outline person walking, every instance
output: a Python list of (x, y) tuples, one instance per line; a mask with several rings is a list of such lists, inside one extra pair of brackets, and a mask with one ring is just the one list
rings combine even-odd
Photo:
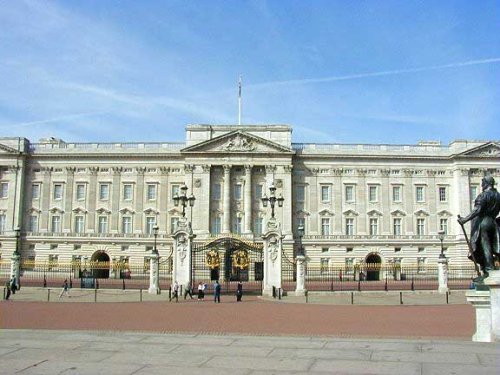
[(199, 282), (197, 289), (198, 291), (198, 301), (200, 301), (204, 300), (204, 284), (203, 286), (202, 282)]
[(179, 286), (177, 282), (178, 281), (175, 281), (172, 287), (172, 293), (173, 291), (171, 298), (168, 300), (171, 301), (175, 298), (176, 302), (178, 302), (178, 292)]
[(214, 285), (214, 302), (216, 303), (220, 303), (221, 286), (217, 280)]
[(10, 289), (12, 293), (12, 294), (16, 294), (15, 293), (17, 289), (16, 277), (13, 275), (10, 281)]
[(184, 292), (184, 301), (186, 298), (188, 294), (192, 300), (193, 299), (192, 290), (190, 282), (188, 282), (190, 281), (186, 282)]
[(5, 287), (6, 287), (6, 291), (5, 300), (9, 300), (9, 298), (11, 294), (10, 286), (10, 282), (8, 281), (7, 280)]
[(62, 288), (63, 288), (59, 296), (60, 299), (65, 293), (68, 298), (70, 297), (69, 292), (69, 288), (68, 281), (69, 280), (65, 279)]
[(237, 298), (237, 302), (241, 302), (243, 293), (243, 286), (241, 281), (238, 281), (237, 288), (236, 296)]

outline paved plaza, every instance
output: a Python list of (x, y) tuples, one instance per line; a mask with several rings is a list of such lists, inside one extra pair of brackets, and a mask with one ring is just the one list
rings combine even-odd
[[(82, 295), (90, 291), (71, 290), (71, 298), (59, 298), (56, 291), (48, 303), (36, 296), (46, 296), (49, 291), (24, 288), (10, 300), (0, 302), (0, 374), (11, 374), (236, 374), (496, 374), (500, 373), (500, 348), (498, 344), (476, 343), (471, 341), (475, 320), (473, 307), (461, 302), (460, 292), (451, 293), (448, 304), (443, 303), (444, 296), (431, 293), (418, 293), (405, 296), (411, 305), (400, 305), (393, 295), (363, 293), (355, 297), (364, 303), (358, 305), (338, 304), (331, 294), (313, 294), (307, 300), (288, 297), (278, 300), (245, 295), (242, 303), (236, 303), (234, 296), (223, 296), (221, 304), (214, 304), (209, 296), (203, 303), (191, 299), (168, 302), (166, 293), (156, 296), (144, 293), (142, 302), (138, 301), (139, 292), (99, 291), (102, 303), (93, 302), (92, 294)], [(370, 299), (377, 302), (373, 305), (367, 305)]]

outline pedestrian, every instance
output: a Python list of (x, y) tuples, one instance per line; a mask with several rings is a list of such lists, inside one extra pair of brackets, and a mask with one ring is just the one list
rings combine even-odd
[(5, 287), (6, 287), (6, 291), (5, 300), (9, 300), (9, 298), (11, 294), (10, 286), (10, 282), (8, 281), (7, 280)]
[(10, 289), (13, 295), (14, 293), (15, 295), (16, 289), (17, 291), (17, 286), (16, 277), (13, 275), (10, 281)]
[(221, 286), (217, 280), (214, 285), (214, 302), (216, 303), (220, 303)]
[(65, 293), (68, 298), (70, 297), (69, 292), (69, 288), (68, 281), (69, 280), (65, 279), (62, 288), (63, 288), (59, 296), (60, 299)]
[(175, 298), (176, 302), (178, 302), (178, 292), (179, 286), (176, 280), (171, 288), (172, 290), (172, 294), (169, 300), (170, 301)]
[(237, 302), (241, 302), (242, 298), (243, 290), (243, 286), (241, 281), (238, 281), (237, 288), (236, 296), (237, 298)]
[(185, 283), (184, 297), (184, 301), (186, 298), (188, 294), (192, 300), (193, 299), (192, 290), (190, 282), (189, 281)]
[(204, 300), (204, 284), (203, 286), (202, 282), (199, 282), (197, 290), (198, 290), (198, 301)]

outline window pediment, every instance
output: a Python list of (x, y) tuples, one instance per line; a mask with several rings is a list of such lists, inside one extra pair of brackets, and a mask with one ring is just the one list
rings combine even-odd
[(352, 217), (360, 215), (355, 211), (351, 209), (345, 211), (344, 210), (343, 215), (347, 217)]
[(133, 214), (136, 212), (133, 209), (129, 208), (124, 208), (120, 210), (120, 213), (123, 214)]
[(71, 211), (77, 214), (86, 214), (88, 211), (85, 209), (81, 207), (76, 207), (78, 208), (75, 208)]
[(105, 208), (102, 207), (96, 210), (97, 213), (102, 215), (103, 214), (111, 214), (111, 211)]
[(429, 216), (429, 213), (427, 211), (420, 209), (422, 210), (419, 210), (415, 212), (414, 211), (414, 215), (418, 217), (422, 217)]
[(321, 216), (334, 216), (334, 212), (332, 210), (328, 209), (325, 209), (321, 210), (318, 214)]
[(303, 209), (299, 209), (301, 210), (297, 210), (296, 213), (297, 216), (310, 216), (310, 212), (307, 211)]
[(159, 211), (153, 208), (148, 208), (143, 211), (146, 215), (152, 215), (150, 214), (157, 215), (159, 214)]
[(367, 213), (368, 216), (383, 216), (383, 215), (380, 211), (373, 209), (375, 210), (372, 210), (368, 212)]
[(58, 207), (51, 207), (53, 208), (49, 209), (49, 212), (53, 214), (55, 213), (59, 213), (61, 214), (65, 212), (60, 208)]
[(406, 216), (406, 213), (398, 209), (391, 211), (391, 215), (397, 217), (401, 217)]
[(438, 216), (443, 217), (450, 217), (454, 215), (450, 212), (446, 210), (442, 210), (437, 213)]

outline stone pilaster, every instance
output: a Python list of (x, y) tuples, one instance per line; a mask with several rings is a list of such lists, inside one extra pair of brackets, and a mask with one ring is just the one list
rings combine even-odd
[(244, 197), (244, 208), (245, 212), (244, 221), (244, 234), (251, 234), (252, 230), (252, 165), (245, 165), (245, 174)]
[(108, 229), (110, 232), (117, 233), (119, 230), (119, 213), (121, 194), (121, 175), (123, 168), (121, 167), (112, 167), (112, 190), (110, 200), (111, 198), (111, 210), (110, 221)]
[(224, 173), (224, 177), (223, 182), (224, 180), (223, 195), (223, 224), (222, 233), (231, 233), (231, 204), (230, 200), (231, 192), (231, 178), (230, 174), (231, 170), (231, 165), (223, 165)]
[(89, 170), (90, 175), (89, 178), (89, 183), (88, 188), (89, 186), (88, 197), (88, 211), (87, 220), (86, 224), (87, 232), (91, 233), (95, 233), (95, 216), (97, 200), (97, 188), (98, 190), (97, 181), (97, 174), (100, 168), (96, 167), (90, 167)]
[(159, 208), (160, 214), (158, 218), (158, 225), (160, 229), (160, 232), (164, 232), (167, 233), (168, 223), (167, 221), (168, 215), (167, 216), (168, 205), (172, 198), (170, 197), (169, 180), (169, 176), (170, 168), (166, 167), (160, 167), (160, 180), (158, 196), (159, 202)]
[(490, 289), (491, 318), (491, 338), (493, 342), (500, 342), (500, 270), (489, 271), (489, 275), (484, 281), (485, 285), (487, 285)]
[(148, 292), (150, 294), (160, 294), (159, 279), (159, 255), (154, 253), (150, 256), (150, 282)]
[(49, 222), (49, 206), (51, 199), (51, 174), (52, 168), (43, 168), (42, 171), (43, 175), (42, 180), (40, 196), (41, 206), (41, 211), (39, 227), (41, 232), (48, 232), (50, 223)]
[[(193, 193), (196, 199), (193, 209), (195, 213), (193, 216), (193, 228), (195, 228), (197, 235), (208, 236), (210, 232), (210, 222), (211, 218), (209, 213), (210, 211), (211, 189), (210, 177), (211, 165), (202, 165), (196, 167), (194, 171)], [(197, 213), (202, 211), (203, 215), (197, 215)]]
[(73, 167), (66, 167), (66, 185), (65, 187), (64, 210), (66, 214), (64, 216), (64, 220), (62, 224), (62, 232), (73, 232), (72, 225), (73, 227), (71, 211), (72, 212), (73, 195), (74, 183), (74, 173), (76, 169)]
[(443, 255), (438, 258), (438, 292), (441, 293), (447, 293), (448, 291), (448, 259)]
[(358, 225), (358, 234), (369, 234), (369, 226), (367, 214), (367, 190), (366, 177), (367, 169), (357, 169), (358, 176), (358, 181), (359, 183), (356, 187), (356, 205), (360, 214), (357, 221)]
[(284, 234), (287, 239), (292, 239), (293, 237), (292, 222), (293, 212), (293, 208), (292, 181), (292, 173), (293, 165), (283, 165), (283, 171), (282, 178), (283, 182), (282, 195), (284, 199), (283, 206), (283, 214), (282, 229)]
[(144, 175), (146, 171), (146, 167), (137, 167), (136, 170), (137, 178), (135, 200), (135, 210), (136, 214), (134, 218), (133, 223), (134, 233), (139, 233), (139, 234), (143, 232), (143, 222), (144, 212), (143, 214), (144, 206)]

